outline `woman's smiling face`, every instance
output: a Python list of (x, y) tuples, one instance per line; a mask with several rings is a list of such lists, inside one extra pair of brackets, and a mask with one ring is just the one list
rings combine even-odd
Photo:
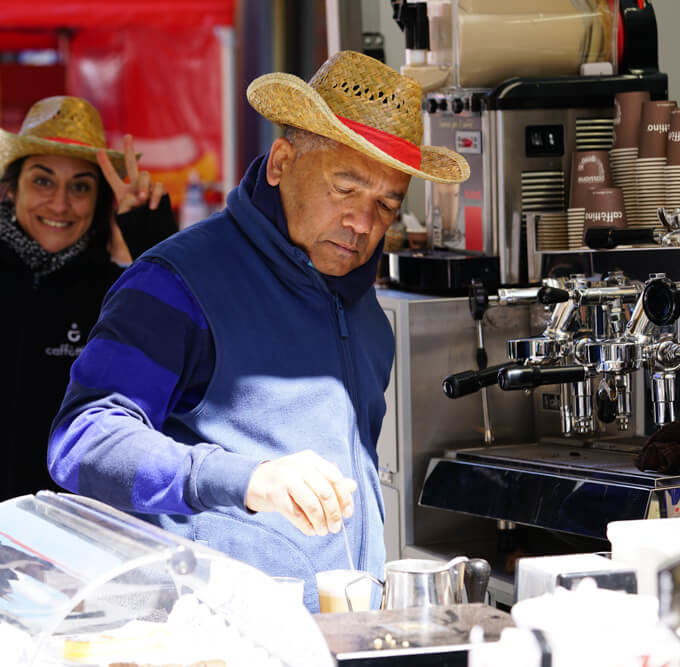
[(96, 205), (100, 174), (95, 164), (82, 159), (53, 155), (28, 156), (24, 161), (19, 176), (16, 191), (13, 195), (17, 220), (21, 228), (48, 252), (57, 252), (74, 244), (92, 225)]

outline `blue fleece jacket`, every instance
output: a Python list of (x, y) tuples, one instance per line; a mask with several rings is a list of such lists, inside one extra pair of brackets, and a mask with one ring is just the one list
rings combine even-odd
[(144, 513), (149, 520), (189, 538), (198, 540), (272, 574), (305, 578), (305, 602), (311, 611), (319, 609), (314, 572), (347, 566), (342, 535), (305, 537), (278, 513), (248, 513), (243, 502), (252, 471), (261, 461), (312, 448), (358, 482), (354, 515), (346, 524), (356, 566), (381, 577), (384, 555), (382, 526), (383, 510), (377, 471), (376, 443), (385, 407), (384, 396), (394, 351), (392, 333), (371, 286), (353, 299), (341, 297), (311, 265), (306, 253), (295, 247), (252, 196), (252, 173), (229, 195), (227, 210), (157, 245), (124, 273), (105, 300), (99, 321), (71, 373), (71, 382), (51, 435), (47, 462), (53, 478), (68, 490), (97, 498), (128, 511)]

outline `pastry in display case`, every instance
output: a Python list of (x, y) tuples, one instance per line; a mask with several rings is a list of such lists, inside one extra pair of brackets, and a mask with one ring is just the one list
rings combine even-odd
[(185, 665), (196, 667), (323, 667), (334, 663), (320, 629), (301, 601), (291, 600), (284, 589), (261, 571), (207, 547), (179, 537), (93, 499), (67, 494), (42, 491), (0, 503), (0, 642), (4, 664), (41, 667), (81, 665), (115, 667)]

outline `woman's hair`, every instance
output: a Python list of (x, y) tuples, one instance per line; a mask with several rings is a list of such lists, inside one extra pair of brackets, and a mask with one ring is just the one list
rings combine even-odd
[[(113, 209), (113, 191), (104, 177), (99, 166), (94, 165), (99, 173), (97, 196), (91, 228), (93, 232), (93, 240), (97, 243), (107, 244), (110, 237), (110, 219)], [(16, 160), (7, 167), (0, 181), (0, 201), (7, 201), (9, 193), (16, 194), (20, 172), (27, 156)]]

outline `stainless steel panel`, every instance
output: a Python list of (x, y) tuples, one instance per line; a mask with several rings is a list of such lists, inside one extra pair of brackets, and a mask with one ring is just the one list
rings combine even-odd
[(401, 559), (400, 513), (400, 502), (398, 490), (382, 483), (381, 486), (385, 510), (384, 538), (386, 553), (386, 561)]
[[(416, 506), (429, 459), (451, 449), (481, 445), (483, 437), (481, 394), (476, 394), (453, 401), (443, 394), (441, 382), (447, 374), (476, 368), (476, 329), (466, 298), (435, 298), (382, 289), (377, 296), (384, 310), (394, 311), (396, 340), (396, 370), (397, 434), (399, 469), (391, 481), (400, 494), (400, 536), (403, 554), (406, 545), (426, 545), (462, 536), (464, 528), (470, 536), (469, 518), (442, 511)], [(533, 398), (523, 392), (504, 392), (492, 386), (488, 393), (492, 426), (500, 443), (534, 439)], [(529, 334), (529, 308), (525, 306), (489, 308), (483, 320), (484, 334), (490, 365), (506, 361), (506, 340), (510, 337)]]
[[(380, 476), (388, 481), (398, 470), (398, 445), (397, 422), (397, 411), (395, 369), (397, 362), (395, 358), (391, 372), (388, 386), (385, 393), (386, 410), (377, 444)], [(385, 309), (385, 313), (396, 337), (395, 326), (395, 314), (393, 310)]]

